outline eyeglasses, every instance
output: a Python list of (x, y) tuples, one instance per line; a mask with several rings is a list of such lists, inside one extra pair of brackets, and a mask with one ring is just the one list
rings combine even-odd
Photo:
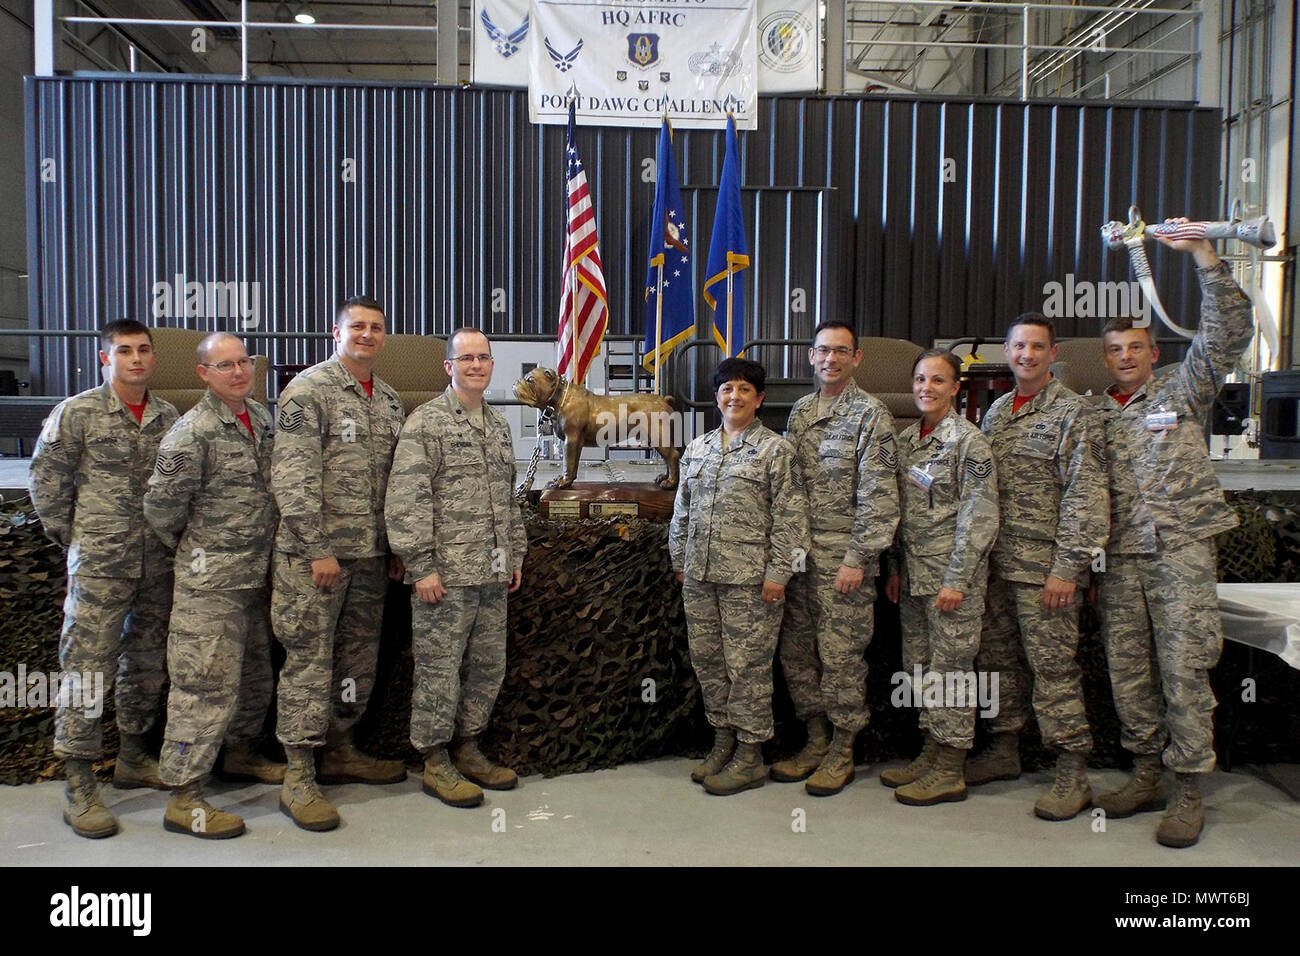
[(456, 362), (464, 366), (476, 361), (484, 363), (488, 363), (493, 361), (493, 356), (490, 354), (477, 354), (473, 355), (461, 355), (450, 358), (449, 360)]
[(840, 346), (836, 347), (816, 346), (811, 349), (819, 358), (825, 358), (832, 354), (838, 358), (847, 358), (853, 350), (848, 347)]
[(242, 371), (248, 371), (252, 369), (254, 365), (254, 360), (248, 357), (233, 361), (224, 361), (217, 363), (199, 363), (204, 367), (213, 368), (223, 374), (228, 374), (233, 371), (236, 366)]

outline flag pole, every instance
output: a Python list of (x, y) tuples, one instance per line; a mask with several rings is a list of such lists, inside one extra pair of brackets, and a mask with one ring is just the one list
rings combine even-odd
[[(654, 394), (661, 394), (661, 360), (663, 313), (662, 299), (663, 293), (664, 261), (666, 257), (666, 251), (663, 247), (663, 240), (660, 234), (660, 224), (656, 223), (652, 225), (660, 251), (656, 280), (656, 321)], [(665, 94), (662, 121), (668, 122), (667, 98)], [(659, 179), (663, 174), (662, 170), (656, 169), (656, 195), (659, 190)]]
[(660, 394), (661, 357), (663, 316), (662, 311), (662, 295), (664, 270), (663, 255), (660, 255), (661, 260), (657, 268), (656, 293), (656, 321), (654, 394)]
[[(572, 349), (571, 374), (570, 381), (580, 385), (578, 363), (579, 359), (578, 338), (576, 322), (576, 301), (577, 289), (576, 274), (578, 263), (574, 261), (569, 264), (569, 270), (566, 279), (569, 286), (571, 308), (570, 313), (570, 330)], [(576, 100), (576, 80), (571, 86), (568, 98), (571, 109)], [(566, 220), (569, 214), (567, 207), (567, 182), (566, 185)]]
[(733, 273), (728, 262), (727, 267), (727, 328), (725, 340), (726, 358), (732, 357), (732, 323), (733, 309), (732, 305), (733, 297)]

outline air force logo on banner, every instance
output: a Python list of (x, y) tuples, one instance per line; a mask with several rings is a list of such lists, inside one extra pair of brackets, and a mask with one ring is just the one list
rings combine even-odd
[(635, 66), (643, 70), (648, 69), (659, 61), (659, 35), (647, 33), (632, 33), (627, 35), (627, 58)]
[(811, 62), (815, 45), (815, 35), (812, 24), (797, 12), (788, 10), (771, 14), (763, 19), (758, 28), (758, 55), (763, 64), (770, 69), (779, 72), (795, 72), (804, 68)]
[(514, 31), (508, 34), (494, 24), (489, 15), (485, 5), (481, 13), (481, 21), (489, 37), (498, 53), (504, 58), (508, 58), (517, 52), (527, 36), (530, 16), (526, 13), (524, 19)]
[(692, 53), (688, 60), (688, 67), (693, 74), (703, 76), (727, 77), (739, 71), (742, 66), (741, 58), (733, 52), (723, 50), (719, 43), (713, 43), (709, 50)]
[(571, 69), (575, 64), (584, 41), (580, 39), (575, 47), (567, 54), (560, 53), (549, 41), (549, 37), (544, 37), (544, 43), (548, 54), (554, 62), (555, 69), (563, 73)]

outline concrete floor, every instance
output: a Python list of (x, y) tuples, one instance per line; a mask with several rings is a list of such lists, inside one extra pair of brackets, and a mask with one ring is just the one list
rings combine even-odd
[[(103, 789), (123, 828), (114, 838), (93, 842), (75, 836), (61, 820), (62, 782), (0, 789), (0, 858), (10, 865), (543, 865), (1013, 865), (1267, 866), (1300, 864), (1300, 802), (1248, 772), (1214, 773), (1206, 784), (1207, 828), (1199, 846), (1178, 852), (1161, 847), (1153, 839), (1159, 813), (1108, 822), (1104, 833), (1094, 831), (1090, 816), (1056, 824), (1035, 819), (1031, 803), (1049, 780), (1043, 773), (979, 788), (966, 802), (921, 809), (901, 806), (875, 778), (884, 765), (858, 768), (858, 780), (838, 797), (808, 797), (801, 785), (768, 783), (760, 789), (727, 798), (709, 796), (687, 779), (693, 760), (669, 759), (556, 778), (526, 777), (516, 791), (490, 794), (483, 808), (452, 810), (422, 794), (417, 775), (390, 787), (328, 787), (345, 820), (338, 830), (320, 835), (299, 830), (278, 810), (278, 788), (259, 785), (213, 785), (214, 803), (244, 815), (249, 832), (235, 840), (206, 842), (162, 830), (164, 793)], [(1090, 774), (1094, 790), (1109, 789), (1123, 781), (1120, 771), (1095, 771)], [(1296, 780), (1300, 767), (1273, 767), (1266, 772)], [(806, 814), (806, 832), (793, 832), (798, 809)], [(494, 832), (493, 820), (503, 820), (505, 832)]]

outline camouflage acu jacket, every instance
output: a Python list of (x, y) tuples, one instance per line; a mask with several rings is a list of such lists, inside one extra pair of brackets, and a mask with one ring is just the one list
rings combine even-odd
[(250, 433), (225, 404), (210, 391), (165, 435), (144, 501), (144, 516), (167, 547), (176, 550), (174, 569), (176, 580), (192, 588), (224, 590), (264, 587), (276, 528), (276, 512), (271, 486), (272, 419), (266, 407), (250, 399), (245, 402), (254, 434)]
[(997, 398), (980, 424), (991, 444), (997, 465), (1001, 529), (990, 559), (994, 573), (1005, 580), (1041, 585), (1049, 575), (1085, 585), (1089, 566), (1107, 542), (1110, 515), (1103, 420), (1083, 398), (1053, 378), (1016, 413), (1012, 411), (1015, 392)]
[(785, 586), (807, 552), (809, 542), (807, 503), (789, 443), (756, 420), (722, 452), (721, 427), (698, 437), (688, 444), (681, 462), (681, 477), (668, 536), (672, 568), (697, 580), (731, 585), (754, 585), (766, 580)]
[(68, 550), (68, 573), (117, 578), (140, 578), (150, 569), (165, 566), (171, 557), (143, 519), (142, 501), (161, 440), (179, 416), (174, 406), (149, 393), (140, 424), (108, 382), (98, 388), (88, 390), (59, 403), (46, 421), (33, 455), (29, 484), (32, 499), (49, 537)]
[(275, 549), (315, 560), (330, 556), (347, 559), (382, 555), (388, 550), (383, 517), (385, 492), (394, 448), (405, 418), (403, 405), (396, 391), (374, 375), (372, 382), (373, 399), (336, 356), (298, 374), (280, 396), (272, 461), (272, 488), (281, 517)]
[[(1212, 268), (1196, 270), (1202, 293), (1202, 320), (1182, 363), (1155, 375), (1122, 406), (1112, 397), (1114, 386), (1099, 400), (1104, 413), (1110, 474), (1111, 522), (1110, 553), (1149, 553), (1210, 537), (1235, 526), (1239, 520), (1225, 501), (1209, 458), (1203, 431), (1214, 400), (1227, 374), (1235, 368), (1253, 336), (1251, 305), (1223, 262)], [(1148, 429), (1148, 416), (1159, 411), (1177, 414), (1177, 426), (1167, 432)]]
[(477, 429), (455, 391), (449, 386), (442, 396), (419, 406), (406, 423), (396, 449), (385, 512), (390, 546), (405, 562), (408, 583), (438, 572), (444, 586), (470, 586), (510, 580), (513, 571), (521, 570), (528, 542), (520, 509), (512, 494), (516, 471), (511, 431), (503, 415), (484, 404), (484, 430)]
[(903, 561), (904, 583), (911, 595), (929, 595), (947, 587), (965, 595), (985, 592), (989, 553), (997, 536), (999, 523), (997, 473), (990, 445), (978, 428), (952, 410), (924, 439), (920, 435), (921, 422), (910, 424), (899, 437), (902, 513), (899, 530)]
[(794, 449), (796, 465), (809, 502), (810, 535), (814, 554), (826, 562), (864, 569), (868, 578), (876, 576), (879, 554), (891, 544), (899, 522), (900, 510), (897, 476), (897, 445), (893, 418), (883, 403), (850, 380), (824, 415), (818, 415), (818, 393), (799, 398), (789, 416), (786, 437)]

